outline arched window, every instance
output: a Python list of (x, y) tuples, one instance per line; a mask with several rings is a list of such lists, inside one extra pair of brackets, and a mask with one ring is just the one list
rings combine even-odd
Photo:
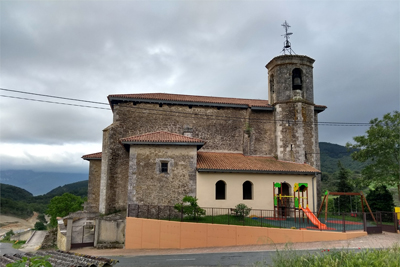
[(292, 72), (292, 89), (295, 90), (302, 90), (302, 73), (301, 69), (298, 68), (294, 68)]
[(244, 200), (248, 199), (252, 199), (253, 197), (252, 190), (253, 192), (253, 184), (249, 181), (247, 181), (243, 183), (243, 198)]
[(224, 200), (226, 197), (226, 183), (224, 181), (220, 180), (215, 185), (215, 196), (216, 200)]

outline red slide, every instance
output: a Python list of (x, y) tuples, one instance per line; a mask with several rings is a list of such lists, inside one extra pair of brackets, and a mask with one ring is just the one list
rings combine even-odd
[(327, 229), (327, 226), (319, 221), (318, 219), (311, 211), (308, 207), (304, 209), (305, 208), (300, 207), (302, 210), (314, 225), (318, 227), (318, 229)]

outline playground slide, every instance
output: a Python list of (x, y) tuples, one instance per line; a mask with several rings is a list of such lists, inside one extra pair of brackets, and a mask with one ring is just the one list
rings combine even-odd
[(300, 207), (302, 210), (314, 225), (318, 227), (318, 229), (327, 229), (327, 226), (319, 221), (318, 219), (311, 211), (308, 207), (304, 209), (305, 208)]

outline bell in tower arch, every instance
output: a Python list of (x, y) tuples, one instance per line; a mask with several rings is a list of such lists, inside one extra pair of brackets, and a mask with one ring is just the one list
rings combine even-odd
[(295, 90), (302, 90), (302, 84), (301, 69), (297, 68), (294, 68), (292, 72), (292, 89)]

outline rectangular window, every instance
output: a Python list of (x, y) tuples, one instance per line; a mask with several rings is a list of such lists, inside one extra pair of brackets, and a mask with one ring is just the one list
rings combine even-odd
[(168, 173), (168, 162), (161, 162), (161, 173)]

